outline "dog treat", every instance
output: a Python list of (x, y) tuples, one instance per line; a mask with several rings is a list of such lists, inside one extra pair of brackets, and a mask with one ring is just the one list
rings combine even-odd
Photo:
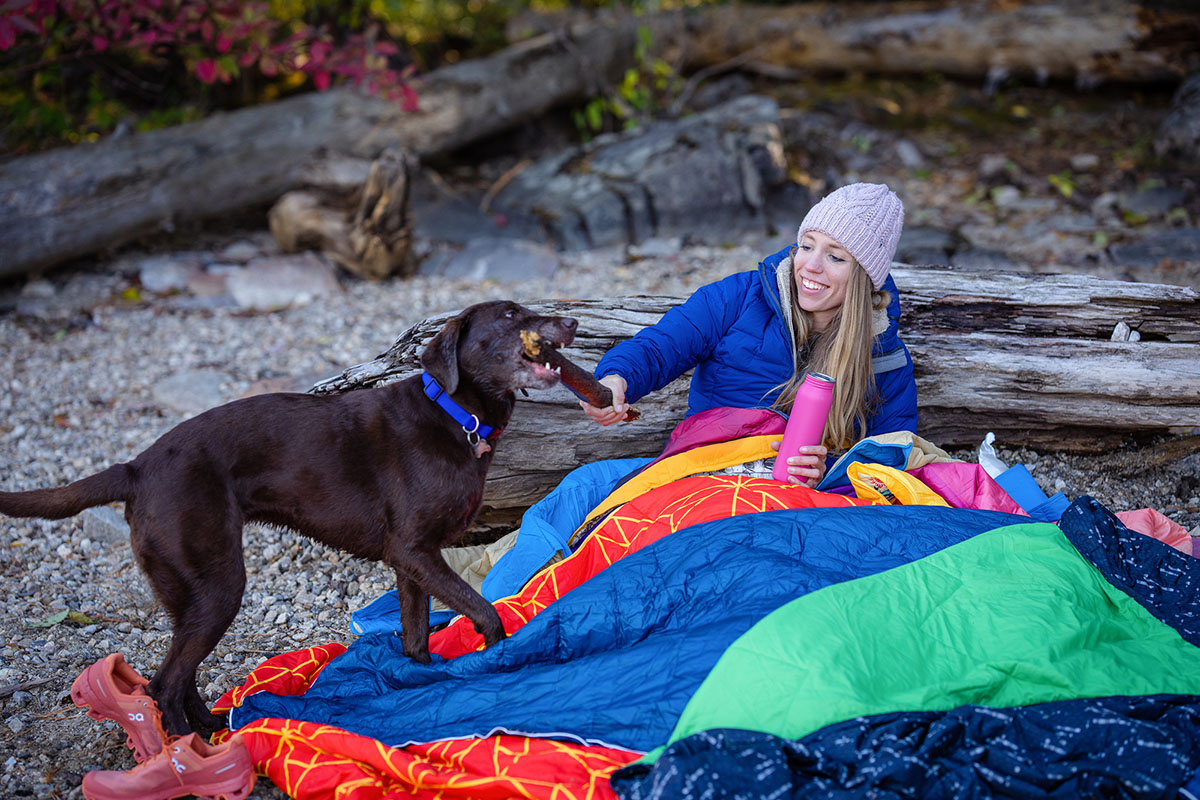
[[(521, 337), (526, 358), (541, 363), (558, 372), (564, 385), (579, 397), (595, 407), (602, 408), (612, 405), (612, 391), (602, 384), (590, 373), (563, 356), (556, 348), (534, 331), (521, 331)], [(629, 408), (624, 421), (630, 421), (638, 419), (640, 415), (636, 409)]]

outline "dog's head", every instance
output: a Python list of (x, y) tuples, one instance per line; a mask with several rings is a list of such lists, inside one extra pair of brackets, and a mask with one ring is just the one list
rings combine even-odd
[(568, 346), (573, 340), (577, 324), (574, 318), (557, 316), (540, 316), (519, 304), (509, 301), (493, 301), (470, 306), (450, 320), (422, 351), (420, 359), (422, 365), (449, 394), (455, 392), (461, 380), (469, 380), (489, 395), (502, 396), (522, 388), (549, 388), (559, 380), (559, 375), (553, 370), (525, 358), (521, 331), (533, 331), (553, 346)]

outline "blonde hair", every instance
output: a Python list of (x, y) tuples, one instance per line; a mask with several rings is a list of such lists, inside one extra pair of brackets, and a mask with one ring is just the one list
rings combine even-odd
[(845, 300), (826, 330), (814, 332), (812, 316), (799, 306), (793, 263), (796, 247), (792, 246), (789, 258), (784, 260), (778, 275), (782, 299), (786, 273), (786, 284), (790, 307), (785, 310), (784, 317), (792, 335), (795, 364), (793, 377), (780, 386), (780, 394), (773, 407), (790, 412), (798, 389), (808, 371), (820, 372), (834, 378), (836, 382), (824, 442), (832, 450), (848, 448), (854, 441), (856, 423), (860, 434), (866, 430), (866, 417), (878, 402), (871, 357), (874, 339), (873, 322), (874, 312), (885, 309), (890, 301), (889, 292), (875, 289), (869, 275), (856, 261), (848, 282)]

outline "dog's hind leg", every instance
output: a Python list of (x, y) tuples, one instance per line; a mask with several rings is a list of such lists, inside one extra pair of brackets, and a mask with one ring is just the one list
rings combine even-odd
[[(181, 735), (193, 730), (206, 736), (221, 728), (220, 720), (211, 715), (196, 686), (196, 669), (217, 645), (239, 611), (247, 577), (242, 556), (240, 518), (211, 508), (201, 514), (194, 508), (161, 515), (154, 520), (160, 524), (152, 535), (139, 535), (134, 527), (135, 552), (160, 602), (164, 605), (173, 620), (173, 637), (165, 656), (147, 688), (159, 705), (168, 734)], [(139, 520), (136, 514), (131, 526), (150, 520), (149, 514)], [(174, 526), (162, 525), (167, 519), (177, 522)]]
[(196, 673), (199, 665), (214, 649), (238, 613), (245, 585), (244, 565), (239, 560), (213, 566), (202, 574), (190, 576), (188, 583), (194, 586), (197, 579), (206, 586), (200, 590), (180, 593), (165, 601), (174, 623), (172, 642), (149, 687), (150, 694), (158, 700), (164, 716), (164, 725), (171, 734), (181, 734), (193, 730), (206, 736), (223, 727), (211, 713), (196, 687)]

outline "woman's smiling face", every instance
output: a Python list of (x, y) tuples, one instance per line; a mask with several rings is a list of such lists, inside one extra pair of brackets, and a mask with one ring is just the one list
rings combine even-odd
[(799, 306), (812, 315), (815, 331), (823, 331), (837, 314), (845, 299), (850, 276), (857, 265), (851, 254), (834, 239), (818, 231), (806, 231), (801, 238), (794, 259), (793, 267)]

